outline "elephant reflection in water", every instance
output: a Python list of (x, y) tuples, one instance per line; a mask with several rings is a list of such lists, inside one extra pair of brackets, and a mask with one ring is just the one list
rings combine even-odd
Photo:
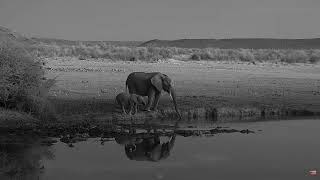
[(168, 141), (162, 143), (160, 139), (160, 133), (159, 133), (155, 131), (154, 133), (140, 133), (129, 135), (121, 135), (115, 138), (116, 142), (125, 146), (125, 152), (127, 156), (130, 160), (143, 161), (154, 161), (154, 162), (165, 159), (170, 155), (170, 151), (171, 151), (174, 145), (176, 137), (175, 133), (171, 134)]

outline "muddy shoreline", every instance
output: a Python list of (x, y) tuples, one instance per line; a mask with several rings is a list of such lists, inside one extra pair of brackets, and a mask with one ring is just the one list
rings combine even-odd
[[(201, 97), (180, 97), (178, 99), (178, 104), (183, 120), (200, 119), (205, 119), (211, 121), (217, 121), (221, 122), (230, 119), (230, 121), (241, 121), (259, 119), (295, 117), (310, 116), (320, 116), (320, 111), (312, 107), (298, 106), (291, 106), (287, 104), (275, 103), (269, 104), (246, 101), (247, 102), (242, 101), (241, 103), (235, 99), (222, 98), (201, 96)], [(51, 101), (54, 105), (58, 114), (60, 114), (60, 119), (72, 119), (72, 117), (82, 116), (85, 119), (99, 119), (99, 115), (101, 120), (105, 119), (110, 121), (110, 118), (113, 122), (134, 120), (171, 119), (176, 119), (178, 118), (170, 100), (166, 99), (160, 100), (158, 111), (146, 112), (141, 110), (141, 106), (137, 114), (132, 115), (123, 115), (118, 105), (113, 102), (115, 101), (111, 99), (95, 98), (70, 99), (62, 98), (52, 98)]]
[[(123, 115), (118, 107), (114, 105), (113, 101), (104, 99), (89, 98), (81, 99), (63, 99), (51, 98), (50, 100), (56, 109), (58, 120), (56, 121), (20, 120), (22, 119), (3, 121), (0, 124), (0, 133), (13, 133), (22, 134), (35, 133), (42, 136), (57, 137), (69, 134), (89, 134), (90, 137), (99, 137), (105, 133), (111, 133), (121, 126), (129, 126), (133, 124), (135, 126), (144, 126), (147, 124), (164, 128), (172, 128), (174, 124), (178, 119), (176, 113), (172, 108), (171, 102), (163, 100), (157, 112), (149, 112), (139, 111), (134, 115)], [(319, 119), (320, 115), (320, 111), (313, 111), (309, 109), (297, 109), (280, 106), (260, 104), (261, 105), (245, 104), (233, 104), (230, 102), (217, 104), (212, 106), (206, 105), (205, 107), (197, 106), (183, 105), (183, 101), (180, 98), (181, 107), (180, 109), (182, 118), (179, 122), (184, 123), (184, 126), (191, 122), (193, 123), (203, 121), (211, 123), (242, 122), (300, 119)], [(193, 104), (201, 104), (201, 102), (196, 102)], [(207, 104), (210, 99), (206, 99)]]

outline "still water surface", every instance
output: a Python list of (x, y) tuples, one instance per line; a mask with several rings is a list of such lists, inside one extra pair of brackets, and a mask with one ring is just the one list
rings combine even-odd
[[(83, 180), (122, 179), (137, 179), (141, 180), (160, 179), (181, 179), (185, 180), (206, 179), (226, 180), (231, 179), (263, 179), (267, 180), (284, 179), (319, 179), (320, 175), (311, 177), (308, 173), (310, 169), (320, 171), (320, 120), (286, 120), (280, 121), (234, 123), (223, 124), (223, 126), (236, 129), (248, 129), (256, 132), (247, 134), (237, 133), (220, 133), (210, 137), (202, 136), (193, 136), (185, 137), (173, 134), (167, 137), (151, 138), (147, 141), (142, 141), (148, 137), (128, 139), (119, 136), (117, 140), (107, 141), (102, 145), (99, 138), (92, 138), (86, 141), (75, 143), (73, 148), (59, 141), (50, 147), (33, 145), (23, 146), (22, 150), (14, 153), (16, 158), (5, 161), (15, 150), (1, 145), (1, 172), (10, 172), (10, 169), (20, 169), (20, 179), (68, 180), (73, 179)], [(147, 147), (146, 143), (161, 140), (162, 146), (158, 146), (158, 154), (139, 152), (139, 148)], [(0, 174), (0, 179), (9, 179), (15, 177), (15, 172)], [(145, 144), (139, 147), (139, 143)]]

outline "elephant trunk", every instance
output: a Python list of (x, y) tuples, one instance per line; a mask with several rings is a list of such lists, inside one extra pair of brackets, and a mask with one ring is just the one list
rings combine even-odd
[(181, 115), (177, 107), (176, 96), (175, 90), (172, 88), (170, 90), (170, 95), (172, 98), (175, 109), (180, 119), (181, 119)]

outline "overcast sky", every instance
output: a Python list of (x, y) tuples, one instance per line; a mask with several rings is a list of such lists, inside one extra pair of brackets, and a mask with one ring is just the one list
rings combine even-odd
[(276, 38), (309, 38), (320, 37), (320, 0), (0, 0), (0, 25), (31, 35), (36, 35), (41, 37), (58, 38), (74, 40), (139, 40), (143, 41), (153, 39), (205, 38), (253, 38), (257, 37)]

